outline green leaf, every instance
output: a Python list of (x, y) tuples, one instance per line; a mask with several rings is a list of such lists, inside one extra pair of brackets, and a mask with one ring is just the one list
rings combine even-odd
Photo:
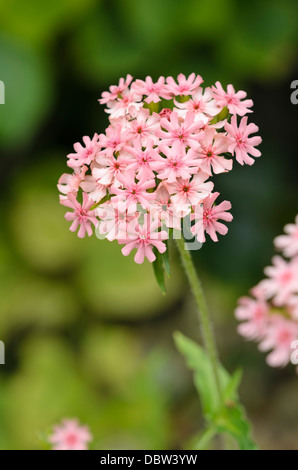
[(205, 438), (212, 434), (211, 430), (216, 429), (217, 434), (229, 434), (236, 440), (241, 450), (253, 450), (257, 449), (256, 445), (251, 437), (251, 433), (250, 424), (246, 417), (245, 411), (239, 401), (237, 390), (239, 386), (241, 378), (241, 371), (237, 370), (232, 376), (219, 364), (219, 376), (223, 392), (223, 403), (217, 391), (215, 380), (213, 376), (211, 363), (206, 353), (198, 344), (186, 337), (181, 332), (176, 332), (174, 335), (175, 342), (178, 349), (186, 359), (187, 366), (194, 371), (194, 382), (200, 397), (203, 412), (209, 426), (203, 439), (203, 445), (205, 442)]
[(210, 427), (206, 429), (202, 434), (194, 447), (195, 447), (195, 450), (204, 450), (207, 446), (209, 443), (217, 433), (217, 429), (215, 428)]
[(249, 422), (247, 419), (244, 409), (240, 403), (236, 403), (230, 406), (230, 408), (226, 407), (222, 413), (221, 420), (217, 424), (217, 428), (219, 433), (225, 433), (233, 436), (236, 440), (239, 446), (239, 450), (256, 450), (258, 449), (255, 443), (251, 437), (251, 427)]
[(149, 110), (151, 115), (152, 113), (153, 115), (153, 112), (159, 113), (160, 108), (160, 104), (159, 102), (155, 103), (156, 102), (151, 102), (149, 103), (144, 103), (144, 108), (150, 109)]
[(166, 294), (165, 278), (164, 273), (164, 264), (162, 254), (155, 248), (154, 247), (153, 251), (156, 257), (156, 260), (152, 263), (153, 265), (154, 273), (158, 284), (163, 294)]
[[(204, 414), (207, 419), (213, 421), (213, 417), (219, 412), (221, 405), (220, 397), (218, 395), (215, 381), (213, 376), (211, 364), (204, 351), (199, 345), (185, 336), (181, 332), (176, 332), (174, 335), (175, 342), (178, 349), (186, 359), (187, 366), (195, 372), (194, 377), (195, 385), (200, 397)], [(225, 370), (221, 368), (220, 375), (221, 382), (227, 384), (228, 382), (228, 376)]]
[(227, 107), (224, 107), (210, 122), (210, 124), (215, 124), (227, 118), (229, 114), (229, 111)]
[(237, 399), (238, 397), (238, 389), (242, 379), (242, 371), (241, 369), (237, 369), (234, 373), (229, 380), (225, 389), (224, 390), (224, 397), (226, 400), (233, 399)]

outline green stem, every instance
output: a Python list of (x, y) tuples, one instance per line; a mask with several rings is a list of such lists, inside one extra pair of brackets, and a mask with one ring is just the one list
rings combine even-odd
[(198, 276), (189, 251), (185, 249), (185, 241), (183, 237), (176, 239), (176, 242), (186, 274), (192, 290), (197, 305), (204, 345), (212, 366), (212, 370), (219, 400), (223, 403), (223, 397), (219, 374), (219, 369), (217, 349), (213, 331), (211, 318), (206, 301), (202, 285)]

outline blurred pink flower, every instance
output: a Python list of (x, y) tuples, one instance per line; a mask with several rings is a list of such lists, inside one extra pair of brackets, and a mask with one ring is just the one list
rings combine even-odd
[(49, 438), (49, 442), (53, 445), (52, 450), (88, 450), (87, 444), (92, 441), (92, 436), (87, 426), (81, 426), (76, 419), (64, 419), (61, 424), (55, 426), (52, 434)]
[(238, 302), (239, 305), (235, 311), (235, 315), (238, 320), (243, 322), (238, 326), (238, 331), (241, 335), (250, 340), (253, 340), (261, 338), (265, 332), (268, 322), (269, 306), (265, 300), (261, 299), (253, 299), (249, 297), (241, 297)]
[(284, 367), (289, 363), (292, 352), (291, 345), (293, 341), (297, 340), (298, 336), (298, 324), (287, 319), (280, 315), (273, 315), (271, 320), (264, 333), (264, 336), (259, 345), (259, 349), (262, 351), (267, 351), (272, 350), (265, 361), (272, 367)]
[[(274, 241), (276, 245), (285, 249), (286, 253), (293, 256), (290, 260), (286, 260), (279, 256), (274, 256), (272, 262), (272, 266), (266, 267), (264, 271), (268, 277), (262, 280), (258, 285), (251, 289), (251, 293), (255, 298), (243, 298), (239, 299), (239, 304), (234, 314), (239, 321), (245, 320), (238, 328), (239, 333), (248, 339), (260, 341), (259, 349), (262, 351), (271, 351), (267, 358), (267, 363), (273, 367), (283, 367), (290, 362), (292, 353), (292, 342), (298, 339), (298, 257), (293, 250), (288, 251), (292, 246), (292, 241), (291, 237), (294, 231), (291, 225), (288, 225), (284, 228), (289, 235), (279, 237)], [(281, 245), (276, 242), (276, 240), (281, 240)]]
[(288, 262), (281, 257), (277, 255), (273, 257), (272, 262), (273, 266), (269, 266), (264, 269), (264, 273), (269, 277), (258, 284), (262, 287), (267, 298), (273, 298), (273, 303), (279, 306), (284, 304), (289, 299), (291, 295), (298, 291), (298, 258), (292, 260)]
[(283, 250), (283, 254), (287, 257), (291, 257), (297, 255), (298, 255), (298, 214), (295, 219), (295, 224), (287, 224), (284, 229), (286, 233), (285, 235), (281, 235), (275, 238), (274, 242), (277, 249)]

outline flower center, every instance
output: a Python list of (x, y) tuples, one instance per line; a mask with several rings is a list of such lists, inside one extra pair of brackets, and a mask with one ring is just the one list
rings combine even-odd
[(288, 330), (283, 330), (278, 333), (278, 342), (286, 345), (290, 343), (292, 339), (292, 336)]
[(204, 210), (203, 216), (203, 220), (205, 224), (210, 224), (213, 218), (212, 212), (213, 211), (209, 209), (205, 211)]
[(74, 446), (77, 442), (77, 435), (73, 433), (69, 433), (66, 437), (66, 443), (70, 446)]
[(281, 274), (279, 277), (279, 281), (282, 285), (286, 285), (290, 280), (291, 282), (292, 276), (293, 278), (293, 273), (290, 271), (286, 271), (282, 273)]

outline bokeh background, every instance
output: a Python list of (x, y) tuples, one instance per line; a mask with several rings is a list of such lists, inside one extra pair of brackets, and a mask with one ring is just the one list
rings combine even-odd
[(168, 295), (163, 297), (155, 284), (151, 264), (135, 265), (132, 257), (124, 259), (117, 244), (91, 239), (78, 240), (68, 229), (63, 207), (58, 204), (57, 180), (66, 168), (66, 155), (82, 136), (104, 131), (108, 118), (97, 101), (102, 92), (128, 73), (136, 77), (200, 73), (208, 86), (218, 80), (246, 90), (255, 103), (253, 118), (260, 128), (263, 155), (252, 167), (236, 165), (230, 174), (217, 176), (216, 184), (223, 197), (232, 201), (234, 220), (230, 225), (228, 235), (215, 244), (210, 241), (194, 256), (205, 286), (215, 322), (222, 361), (231, 372), (240, 365), (245, 371), (240, 395), (254, 426), (255, 437), (263, 449), (298, 449), (298, 388), (293, 366), (282, 370), (270, 370), (254, 344), (244, 342), (237, 334), (233, 313), (238, 298), (261, 279), (263, 267), (269, 263), (273, 252), (272, 238), (280, 233), (285, 223), (293, 221), (297, 211), (297, 151), (298, 107), (290, 103), (291, 81), (298, 78), (298, 4), (296, 0), (253, 0), (246, 2), (231, 0), (119, 0), (10, 0), (0, 0), (0, 78), (6, 85), (6, 104), (0, 106), (1, 189), (0, 258), (0, 338), (6, 344), (6, 365), (0, 367), (0, 449), (42, 449), (44, 436), (60, 418), (76, 416), (90, 426), (95, 438), (94, 447), (102, 449), (188, 449), (202, 426), (200, 406), (188, 371), (173, 344), (172, 333), (178, 329), (196, 339), (194, 304), (183, 275), (175, 249), (171, 247), (173, 273), (168, 285)]

